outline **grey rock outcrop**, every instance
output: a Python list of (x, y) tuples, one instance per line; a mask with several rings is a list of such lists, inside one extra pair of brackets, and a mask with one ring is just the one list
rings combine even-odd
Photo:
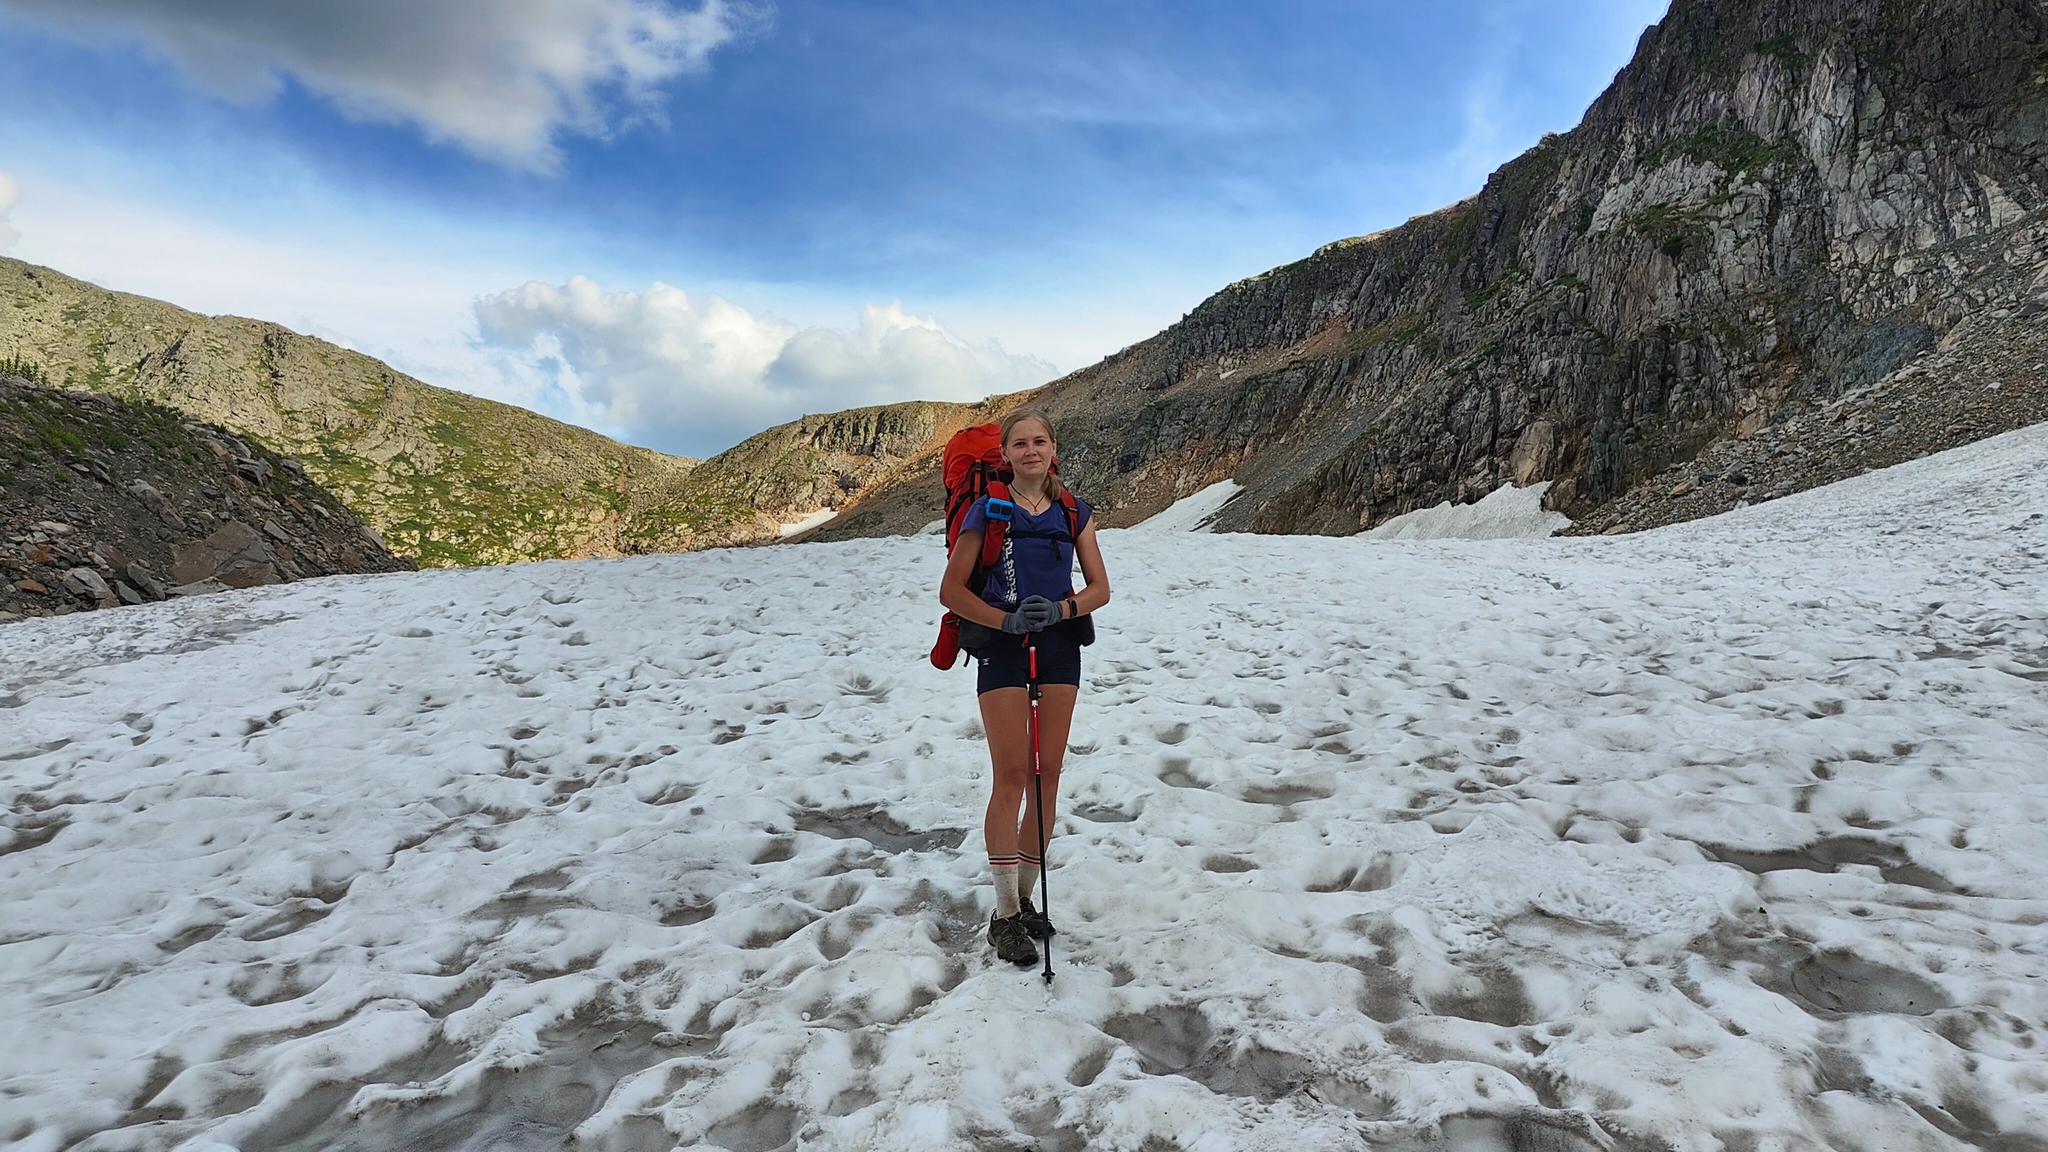
[[(279, 457), (219, 429), (185, 420), (163, 407), (89, 393), (59, 391), (16, 378), (0, 381), (0, 461), (8, 480), (0, 489), (0, 610), (27, 618), (163, 600), (175, 594), (250, 586), (313, 575), (406, 569), (413, 566), (359, 533), (357, 516), (302, 474), (281, 466)], [(235, 465), (238, 450), (270, 465), (253, 481)]]

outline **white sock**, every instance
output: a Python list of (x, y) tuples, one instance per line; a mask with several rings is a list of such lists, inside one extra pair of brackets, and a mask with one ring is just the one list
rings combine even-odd
[(1041, 863), (1028, 857), (1020, 857), (1017, 879), (1020, 896), (1028, 899), (1037, 891), (1041, 870)]
[(996, 897), (995, 918), (1007, 919), (1020, 913), (1018, 878), (1019, 869), (1014, 857), (1001, 864), (992, 860), (990, 867), (995, 880)]

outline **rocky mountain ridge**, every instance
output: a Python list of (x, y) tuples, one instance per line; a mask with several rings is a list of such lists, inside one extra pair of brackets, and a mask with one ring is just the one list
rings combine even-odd
[[(1551, 481), (1547, 504), (1599, 529), (1636, 521), (1602, 511), (1634, 489), (1709, 451), (1768, 431), (1781, 445), (1802, 444), (1813, 426), (1787, 427), (1798, 415), (1889, 380), (1938, 346), (1960, 358), (2048, 300), (2048, 8), (2031, 0), (1678, 0), (1574, 131), (1546, 139), (1493, 174), (1477, 196), (1384, 232), (1334, 243), (1300, 261), (1226, 287), (1160, 334), (1047, 386), (1032, 398), (1055, 413), (1068, 475), (1105, 510), (1105, 524), (1129, 523), (1226, 476), (1247, 489), (1217, 519), (1220, 529), (1348, 533), (1441, 501), (1472, 502), (1502, 484)], [(883, 523), (897, 531), (930, 511), (930, 475), (902, 474), (848, 509), (836, 531)], [(2007, 373), (2006, 400), (1958, 426), (1985, 436), (2028, 418), (2048, 381), (2031, 369)], [(1873, 466), (1887, 454), (1847, 452), (1796, 484)]]
[(392, 555), (377, 532), (312, 480), (298, 462), (255, 446), (226, 429), (196, 422), (160, 405), (48, 388), (0, 369), (0, 622), (293, 581), (313, 576), (414, 569), (411, 558)]
[[(647, 517), (645, 535), (631, 536), (631, 544), (640, 551), (674, 551), (699, 547), (819, 538), (821, 530), (810, 526), (821, 520), (839, 536), (889, 534), (898, 526), (868, 517), (854, 520), (849, 530), (841, 511), (859, 504), (863, 495), (908, 476), (929, 475), (932, 483), (918, 490), (927, 503), (937, 504), (937, 461), (947, 439), (963, 426), (996, 418), (1018, 399), (999, 396), (979, 404), (909, 402), (816, 415), (773, 427), (710, 459), (657, 495), (652, 502), (668, 511), (664, 520)], [(927, 510), (918, 525), (938, 515)]]

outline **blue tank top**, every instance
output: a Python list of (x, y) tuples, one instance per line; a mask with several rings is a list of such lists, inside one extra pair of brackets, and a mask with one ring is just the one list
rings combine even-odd
[[(989, 571), (980, 597), (988, 604), (1008, 611), (1014, 610), (1023, 599), (1035, 595), (1057, 601), (1073, 591), (1074, 550), (1071, 543), (1042, 538), (1016, 538), (1016, 531), (1066, 533), (1068, 526), (1065, 511), (1056, 500), (1039, 515), (1027, 515), (1022, 507), (1016, 507), (998, 556)], [(969, 508), (961, 523), (961, 531), (987, 531), (986, 497)], [(1092, 508), (1077, 497), (1077, 532), (1086, 528), (1092, 519)]]

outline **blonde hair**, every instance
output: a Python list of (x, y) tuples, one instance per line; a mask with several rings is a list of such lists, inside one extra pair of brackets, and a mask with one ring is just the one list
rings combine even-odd
[[(1035, 407), (1022, 407), (1008, 414), (1000, 423), (1000, 443), (1007, 449), (1012, 431), (1016, 425), (1027, 420), (1036, 420), (1044, 427), (1049, 438), (1057, 445), (1057, 437), (1050, 418), (1042, 409)], [(1044, 495), (1051, 500), (1059, 500), (1066, 487), (1057, 471), (1048, 471)]]

